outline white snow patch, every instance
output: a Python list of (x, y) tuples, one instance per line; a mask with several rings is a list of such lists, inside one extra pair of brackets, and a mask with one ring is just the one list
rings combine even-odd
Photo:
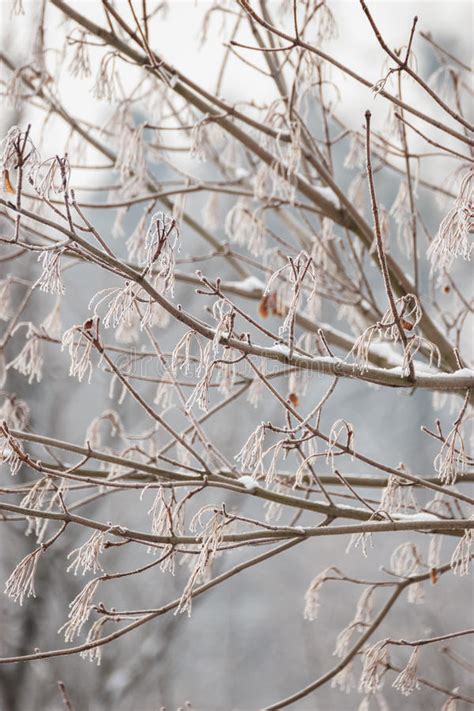
[(319, 363), (320, 362), (335, 364), (339, 364), (338, 363), (342, 364), (345, 362), (336, 356), (316, 356), (318, 357), (314, 359)]
[(390, 514), (394, 520), (417, 521), (434, 521), (438, 522), (443, 519), (441, 519), (434, 514), (426, 512), (420, 512), (413, 514), (406, 514), (400, 513)]
[(474, 370), (469, 368), (463, 368), (454, 372), (452, 375), (464, 377), (474, 377)]
[(255, 491), (258, 487), (258, 481), (249, 475), (243, 475), (237, 479), (238, 482), (242, 484), (245, 488), (246, 489), (250, 491)]
[(225, 282), (224, 287), (226, 286), (239, 289), (245, 291), (252, 292), (256, 290), (263, 291), (265, 290), (265, 285), (258, 277), (254, 276), (250, 276), (243, 280), (237, 281)]
[(270, 350), (275, 351), (281, 353), (285, 355), (289, 355), (289, 348), (286, 344), (280, 343), (275, 343), (270, 349)]
[(327, 187), (318, 187), (314, 188), (321, 196), (333, 204), (337, 208), (339, 208), (339, 200), (337, 196), (331, 188)]

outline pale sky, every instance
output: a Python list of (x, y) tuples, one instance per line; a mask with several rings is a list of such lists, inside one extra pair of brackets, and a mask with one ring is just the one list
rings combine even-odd
[[(206, 43), (201, 46), (201, 25), (205, 13), (220, 3), (206, 0), (172, 0), (166, 19), (161, 19), (152, 27), (151, 44), (156, 51), (190, 78), (210, 90), (214, 90), (224, 43), (230, 38), (234, 15), (229, 15), (224, 27), (220, 13), (212, 14)], [(420, 0), (393, 1), (377, 0), (368, 3), (384, 37), (392, 48), (406, 45), (414, 15), (419, 14), (418, 29), (431, 32), (434, 38), (469, 64), (472, 57), (472, 5), (468, 2)], [(337, 20), (339, 37), (324, 44), (323, 49), (374, 83), (382, 77), (385, 57), (370, 29), (366, 18), (357, 0), (330, 0), (329, 5)], [(91, 57), (94, 75), (89, 79), (73, 80), (67, 70), (62, 72), (60, 84), (62, 97), (72, 115), (103, 124), (115, 109), (105, 101), (98, 102), (91, 94), (95, 74), (104, 50), (92, 48)], [(381, 128), (387, 116), (387, 102), (375, 98), (370, 90), (334, 70), (332, 75), (343, 97), (336, 114), (353, 130), (361, 127), (365, 110), (372, 109), (374, 128)], [(273, 82), (233, 57), (229, 61), (222, 94), (229, 102), (254, 100), (263, 104), (276, 96)], [(27, 40), (25, 29), (40, 7), (39, 0), (23, 0), (26, 16), (9, 18), (12, 2), (4, 0), (1, 4), (3, 43), (8, 54), (13, 50), (21, 62), (27, 61), (32, 42)], [(404, 80), (404, 97), (407, 102), (417, 105), (435, 118), (450, 122), (449, 117), (409, 80)], [(60, 50), (64, 40), (63, 14), (47, 4), (47, 46)], [(94, 0), (74, 0), (74, 8), (105, 26), (101, 3)], [(426, 59), (430, 54), (424, 40), (417, 35), (413, 49), (419, 60), (419, 70), (426, 80), (436, 64), (428, 65)], [(42, 138), (42, 154), (60, 151), (61, 132), (61, 128)], [(120, 78), (125, 86), (136, 81), (137, 74), (127, 63), (120, 63)], [(238, 50), (245, 58), (264, 66), (261, 54), (247, 50)], [(124, 17), (130, 22), (128, 3), (124, 0), (116, 4), (123, 7)], [(249, 31), (239, 39), (253, 45), (255, 40)], [(232, 11), (236, 6), (235, 0), (223, 0), (222, 5)], [(70, 63), (72, 54), (69, 47), (66, 61), (60, 61), (63, 68)], [(280, 0), (272, 0), (274, 6), (280, 7)], [(286, 28), (291, 34), (291, 23), (286, 21)], [(68, 135), (64, 128), (63, 142)], [(413, 141), (416, 147), (418, 139), (414, 136)]]

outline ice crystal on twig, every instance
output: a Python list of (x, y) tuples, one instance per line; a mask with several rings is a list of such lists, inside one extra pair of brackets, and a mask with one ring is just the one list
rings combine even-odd
[(459, 541), (452, 555), (450, 563), (454, 574), (457, 574), (461, 577), (469, 574), (471, 559), (471, 550), (473, 538), (473, 529), (466, 529), (463, 536)]
[(415, 689), (419, 689), (420, 687), (417, 677), (418, 661), (420, 647), (416, 646), (413, 651), (405, 668), (397, 676), (392, 686), (400, 691), (403, 695), (407, 696), (411, 694)]
[(262, 216), (262, 210), (258, 209), (252, 210), (250, 206), (250, 202), (242, 197), (227, 214), (225, 221), (225, 230), (226, 234), (230, 240), (245, 247), (255, 256), (260, 256), (264, 253), (266, 246), (266, 236), (267, 228)]
[(110, 437), (114, 438), (118, 436), (123, 437), (124, 433), (124, 429), (120, 417), (117, 412), (111, 409), (107, 409), (99, 416), (94, 418), (88, 427), (85, 438), (86, 441), (92, 449), (99, 449), (103, 447), (102, 434), (103, 425), (108, 424), (110, 428)]
[(368, 547), (373, 548), (373, 543), (372, 534), (368, 532), (353, 533), (346, 548), (346, 555), (354, 548), (360, 548), (364, 558), (368, 558)]
[[(155, 497), (152, 505), (148, 512), (152, 519), (151, 531), (153, 535), (160, 536), (176, 536), (184, 534), (184, 507), (177, 503), (173, 492), (160, 487)], [(173, 544), (165, 547), (162, 554), (163, 560), (159, 567), (163, 571), (167, 570), (174, 575), (175, 565), (175, 554)], [(157, 549), (150, 547), (149, 552), (156, 553)]]
[(74, 558), (67, 568), (67, 571), (73, 570), (74, 575), (77, 575), (80, 567), (82, 567), (82, 575), (90, 571), (94, 574), (103, 570), (98, 557), (103, 553), (105, 548), (106, 536), (106, 532), (102, 531), (95, 531), (89, 539), (81, 546), (71, 551), (66, 558)]
[(5, 594), (16, 602), (22, 605), (25, 598), (32, 596), (36, 597), (34, 585), (34, 577), (39, 559), (43, 551), (43, 547), (39, 547), (29, 554), (25, 556), (15, 568), (6, 582), (5, 587)]
[(91, 77), (91, 66), (86, 39), (88, 34), (84, 31), (78, 29), (78, 37), (73, 37), (72, 34), (69, 38), (69, 44), (74, 47), (72, 58), (68, 67), (69, 72), (71, 73), (72, 77), (83, 79)]
[[(21, 507), (51, 512), (60, 501), (63, 494), (66, 488), (65, 480), (61, 479), (58, 485), (54, 484), (50, 477), (43, 479), (39, 479), (23, 498), (20, 503)], [(43, 542), (47, 527), (49, 522), (47, 518), (42, 519), (35, 516), (27, 516), (28, 525), (25, 534), (27, 536), (34, 532), (36, 536), (36, 541), (39, 545)]]
[(218, 356), (221, 338), (231, 338), (233, 334), (233, 328), (235, 313), (233, 307), (224, 299), (219, 299), (212, 305), (212, 314), (217, 323), (212, 344), (212, 348), (214, 356)]
[(107, 310), (102, 321), (104, 328), (117, 327), (125, 321), (127, 325), (131, 325), (132, 314), (136, 311), (134, 307), (139, 289), (134, 282), (125, 282), (125, 287), (121, 287), (104, 289), (96, 293), (89, 302), (89, 309), (93, 309), (94, 318), (98, 316), (99, 309), (103, 304), (107, 304)]
[(62, 158), (55, 156), (35, 165), (34, 169), (31, 172), (30, 180), (39, 196), (49, 200), (51, 193), (56, 194), (67, 193), (68, 189), (71, 172), (70, 165), (67, 157)]
[(231, 395), (235, 384), (236, 376), (236, 363), (235, 350), (226, 347), (221, 357), (217, 363), (218, 392), (227, 397)]
[(373, 606), (372, 598), (375, 591), (375, 586), (368, 586), (362, 593), (358, 601), (354, 618), (338, 635), (335, 648), (333, 655), (343, 658), (348, 654), (350, 645), (353, 637), (357, 632), (361, 632), (370, 623)]
[(35, 378), (40, 383), (42, 376), (42, 370), (44, 361), (43, 352), (43, 343), (33, 324), (29, 323), (26, 335), (26, 341), (24, 346), (16, 358), (9, 363), (7, 367), (12, 367), (20, 373), (28, 378), (28, 383), (32, 383)]
[[(422, 318), (422, 312), (419, 300), (414, 294), (406, 294), (395, 301), (400, 326), (406, 335), (406, 345), (404, 349), (402, 372), (407, 375), (410, 370), (410, 366), (419, 350), (425, 351), (429, 356), (430, 367), (434, 362), (439, 368), (441, 360), (441, 355), (437, 346), (420, 335), (413, 332), (419, 324)], [(348, 356), (352, 356), (356, 362), (361, 372), (365, 372), (369, 368), (370, 354), (370, 349), (374, 342), (376, 336), (385, 338), (394, 343), (399, 343), (401, 339), (400, 330), (391, 309), (387, 309), (380, 321), (366, 328), (362, 334), (358, 336)]]
[(303, 295), (306, 297), (306, 303), (308, 303), (314, 298), (316, 286), (316, 271), (312, 259), (305, 251), (301, 251), (295, 258), (289, 257), (287, 263), (275, 271), (268, 281), (263, 297), (264, 299), (269, 297), (272, 293), (274, 289), (274, 284), (283, 279), (288, 282), (291, 288), (290, 295), (290, 300), (283, 323), (279, 328), (279, 335), (283, 338), (288, 338), (290, 345), (290, 353), (294, 344), (294, 332), (297, 309)]
[(405, 375), (409, 375), (410, 365), (413, 362), (416, 355), (419, 351), (424, 349), (428, 355), (429, 361), (429, 367), (435, 366), (435, 367), (439, 368), (441, 364), (441, 354), (437, 346), (421, 336), (415, 334), (407, 339), (407, 344), (404, 351), (402, 370)]
[(143, 126), (133, 127), (129, 127), (124, 118), (120, 135), (119, 148), (116, 159), (115, 167), (119, 169), (123, 182), (132, 174), (142, 177), (146, 175), (147, 170), (146, 161), (146, 145), (144, 139), (144, 130)]
[(5, 137), (0, 143), (0, 171), (5, 181), (11, 182), (11, 171), (17, 169), (19, 159), (21, 154), (25, 156), (22, 159), (22, 168), (23, 174), (27, 177), (31, 175), (36, 169), (40, 162), (40, 156), (29, 136), (29, 131), (23, 131), (17, 126), (13, 126), (8, 131)]
[(153, 215), (145, 238), (146, 262), (148, 269), (153, 269), (162, 282), (164, 292), (169, 291), (173, 296), (174, 284), (175, 254), (179, 249), (179, 230), (175, 219), (163, 212), (159, 211)]
[[(328, 446), (326, 454), (326, 461), (331, 464), (332, 469), (334, 469), (334, 459), (337, 453), (342, 451), (352, 452), (354, 447), (354, 438), (355, 434), (352, 424), (342, 419), (338, 419), (333, 424), (329, 433), (328, 440)], [(339, 442), (339, 436), (345, 432), (346, 439), (345, 443)]]
[(305, 619), (312, 621), (317, 619), (320, 605), (320, 594), (323, 583), (325, 582), (329, 575), (334, 570), (332, 567), (328, 567), (316, 576), (311, 583), (305, 594), (304, 620)]
[(76, 637), (80, 635), (83, 625), (88, 621), (92, 608), (92, 601), (100, 582), (101, 578), (96, 578), (89, 581), (73, 600), (69, 604), (70, 609), (67, 622), (59, 628), (58, 633), (64, 632), (64, 638), (66, 643), (72, 642)]
[[(89, 322), (86, 322), (85, 326), (74, 326), (64, 332), (62, 339), (62, 343), (61, 350), (68, 349), (70, 360), (70, 366), (69, 375), (73, 377), (77, 377), (80, 383), (87, 374), (89, 383), (91, 379), (93, 369), (91, 360), (91, 356), (93, 349), (93, 340), (85, 333), (85, 327), (89, 327)], [(93, 327), (93, 321), (91, 318), (91, 322), (89, 330)]]
[(176, 374), (179, 368), (186, 376), (190, 375), (192, 371), (193, 360), (191, 353), (192, 346), (194, 341), (198, 348), (198, 356), (196, 359), (196, 369), (199, 369), (200, 365), (202, 362), (203, 350), (199, 340), (195, 331), (190, 330), (186, 332), (177, 343), (173, 351), (171, 361), (171, 368), (174, 374)]
[(23, 451), (19, 442), (0, 424), (0, 464), (9, 464), (11, 476), (15, 476), (18, 472), (21, 466), (23, 457)]
[(211, 362), (206, 368), (203, 375), (196, 385), (192, 393), (186, 402), (186, 408), (191, 409), (196, 402), (200, 410), (207, 413), (209, 404), (208, 400), (209, 396), (209, 389), (211, 385), (212, 377), (216, 364), (215, 362)]
[(458, 477), (462, 477), (466, 470), (469, 459), (466, 451), (462, 429), (464, 424), (464, 419), (466, 407), (463, 406), (461, 412), (455, 421), (452, 428), (444, 440), (440, 451), (434, 459), (434, 467), (440, 479), (443, 484), (451, 485), (455, 483)]
[(100, 666), (101, 660), (102, 648), (100, 644), (92, 644), (100, 641), (103, 627), (110, 619), (115, 619), (103, 614), (99, 619), (94, 622), (91, 627), (86, 638), (86, 644), (91, 644), (91, 647), (80, 652), (80, 656), (83, 660), (88, 658), (91, 663), (96, 662), (97, 666)]
[(255, 474), (263, 465), (262, 457), (263, 457), (262, 445), (265, 434), (265, 424), (262, 422), (251, 434), (240, 451), (235, 457), (236, 460), (240, 462), (243, 468), (249, 469)]
[[(264, 382), (258, 376), (254, 377), (248, 390), (247, 400), (254, 408), (258, 407), (265, 391), (265, 386)], [(266, 366), (264, 360), (259, 366), (259, 371), (264, 375), (266, 371)]]
[(387, 639), (382, 639), (367, 649), (364, 655), (363, 669), (359, 685), (359, 691), (366, 693), (374, 693), (382, 687), (383, 683), (383, 678), (388, 660)]
[(109, 102), (115, 101), (118, 91), (116, 69), (116, 52), (109, 52), (104, 55), (101, 61), (93, 90), (93, 96), (100, 101), (104, 99)]
[(217, 553), (222, 539), (224, 527), (228, 521), (227, 517), (224, 511), (215, 510), (211, 507), (203, 507), (196, 515), (191, 522), (190, 526), (191, 530), (195, 530), (197, 525), (202, 525), (202, 516), (210, 510), (214, 512), (198, 537), (200, 544), (200, 549), (199, 556), (183, 592), (175, 614), (185, 612), (191, 616), (192, 598), (193, 592), (198, 580), (206, 576), (210, 566)]
[[(415, 544), (410, 542), (406, 542), (399, 545), (392, 554), (390, 561), (391, 567), (394, 573), (402, 578), (410, 578), (422, 573), (425, 569), (420, 552)], [(421, 582), (413, 582), (408, 589), (408, 602), (418, 604), (424, 602), (424, 590)]]
[(39, 258), (42, 262), (42, 273), (34, 286), (43, 291), (53, 294), (64, 294), (65, 290), (61, 272), (61, 258), (63, 250), (48, 250), (41, 253)]
[(390, 514), (402, 512), (415, 512), (419, 509), (413, 491), (413, 485), (399, 476), (390, 474), (387, 485), (383, 492), (379, 508), (380, 511)]
[(470, 259), (472, 248), (470, 234), (473, 228), (473, 203), (472, 182), (474, 175), (474, 171), (470, 170), (464, 177), (461, 183), (458, 195), (453, 206), (442, 221), (436, 237), (430, 245), (428, 252), (432, 265), (432, 270), (450, 269), (454, 260), (460, 256), (466, 260)]

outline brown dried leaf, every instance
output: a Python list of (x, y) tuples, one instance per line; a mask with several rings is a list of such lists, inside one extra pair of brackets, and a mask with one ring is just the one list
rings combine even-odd
[(268, 301), (268, 297), (264, 296), (260, 302), (258, 308), (258, 312), (261, 318), (267, 318), (269, 315)]
[(289, 394), (288, 399), (290, 402), (294, 407), (298, 407), (300, 402), (299, 399), (298, 395), (295, 393), (293, 392)]
[(3, 172), (3, 176), (4, 188), (7, 193), (12, 194), (16, 194), (15, 188), (13, 186), (10, 179), (9, 172), (6, 168)]

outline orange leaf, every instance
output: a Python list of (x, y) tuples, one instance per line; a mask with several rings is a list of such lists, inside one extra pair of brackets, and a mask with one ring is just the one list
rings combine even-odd
[(259, 315), (263, 318), (267, 318), (269, 314), (268, 303), (268, 297), (266, 296), (264, 297), (263, 297), (259, 304), (258, 311)]
[(6, 168), (3, 172), (3, 176), (4, 186), (6, 192), (11, 194), (15, 194), (16, 192), (10, 180), (9, 172)]

